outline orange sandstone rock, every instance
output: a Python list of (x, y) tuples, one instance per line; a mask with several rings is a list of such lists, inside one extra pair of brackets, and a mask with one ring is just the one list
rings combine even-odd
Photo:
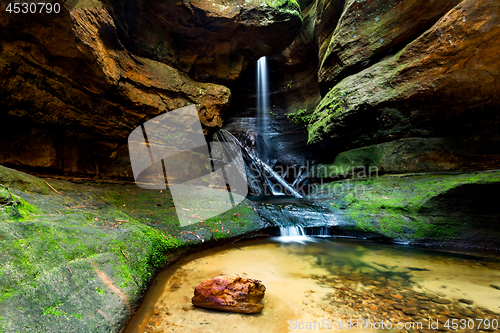
[(260, 302), (264, 296), (265, 288), (261, 281), (244, 277), (237, 275), (226, 275), (222, 274), (204, 281), (195, 288), (194, 295), (191, 302), (196, 306), (220, 310), (229, 312), (244, 313), (258, 313), (263, 310), (263, 306)]

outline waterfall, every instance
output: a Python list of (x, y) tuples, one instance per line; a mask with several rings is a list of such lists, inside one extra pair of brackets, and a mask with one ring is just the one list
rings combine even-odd
[[(257, 156), (264, 164), (264, 168), (266, 172), (270, 171), (274, 172), (271, 167), (267, 168), (269, 166), (271, 157), (270, 154), (269, 131), (269, 103), (268, 80), (268, 75), (266, 57), (261, 57), (257, 63), (257, 76), (256, 80), (257, 84), (256, 90), (257, 100), (257, 117), (256, 132), (257, 136), (256, 143), (256, 152)], [(281, 195), (286, 195), (281, 191), (272, 183), (268, 177), (264, 178), (268, 185), (267, 187), (274, 196)]]
[(290, 243), (294, 242), (303, 243), (307, 241), (314, 242), (316, 238), (326, 238), (331, 237), (330, 235), (329, 228), (324, 226), (320, 227), (310, 228), (309, 232), (312, 236), (308, 236), (305, 232), (304, 228), (300, 224), (295, 226), (280, 226), (280, 236), (274, 239), (280, 242), (285, 243)]
[(307, 236), (302, 226), (286, 226), (284, 227), (280, 227), (280, 237), (277, 237), (276, 240), (282, 243), (301, 243), (303, 244), (308, 241), (314, 241), (314, 238)]
[(257, 63), (257, 76), (256, 80), (257, 84), (257, 89), (256, 93), (257, 97), (257, 126), (256, 131), (257, 137), (256, 148), (257, 156), (266, 163), (269, 164), (270, 160), (268, 136), (269, 122), (269, 105), (268, 78), (266, 57), (261, 57)]
[(305, 234), (304, 230), (302, 226), (289, 226), (285, 227), (280, 227), (280, 232), (281, 236), (288, 237), (296, 237), (305, 236)]

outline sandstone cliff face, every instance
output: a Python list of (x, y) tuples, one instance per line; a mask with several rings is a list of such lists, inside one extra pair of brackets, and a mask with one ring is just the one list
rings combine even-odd
[(0, 154), (0, 163), (24, 167), (80, 174), (127, 177), (131, 175), (126, 140), (130, 131), (145, 121), (163, 112), (196, 103), (206, 133), (222, 125), (222, 114), (229, 104), (231, 92), (225, 86), (201, 81), (226, 82), (237, 78), (248, 62), (285, 47), (302, 23), (294, 1), (280, 3), (256, 1), (251, 3), (234, 1), (228, 6), (202, 1), (183, 2), (172, 1), (140, 2), (96, 1), (90, 2), (66, 1), (59, 14), (43, 14), (31, 15), (0, 13), (0, 119), (8, 127), (0, 136), (4, 146)]
[[(455, 138), (475, 144), (474, 152), (481, 151), (480, 147), (492, 137), (498, 137), (500, 73), (499, 49), (497, 41), (500, 36), (500, 3), (484, 0), (464, 0), (459, 3), (452, 1), (419, 2), (413, 1), (382, 1), (379, 5), (369, 1), (348, 1), (338, 25), (322, 60), (319, 77), (325, 95), (315, 110), (308, 129), (310, 142), (321, 142), (322, 147), (329, 146), (332, 158), (338, 151), (409, 137), (438, 138)], [(484, 152), (485, 161), (492, 158), (499, 164), (498, 152)], [(483, 166), (491, 168), (491, 162)]]
[[(212, 1), (202, 0), (181, 1), (177, 0), (161, 1), (146, 1), (142, 0), (125, 2), (116, 0), (110, 0), (119, 22), (118, 33), (126, 43), (127, 48), (137, 54), (169, 64), (190, 75), (194, 79), (207, 82), (220, 82), (225, 83), (234, 81), (247, 66), (249, 62), (253, 62), (262, 56), (279, 52), (291, 42), (301, 25), (301, 21), (298, 4), (293, 0)], [(133, 13), (142, 13), (142, 15), (130, 15)]]
[(347, 76), (357, 72), (380, 60), (380, 58), (397, 52), (409, 42), (427, 30), (449, 10), (462, 0), (452, 0), (424, 1), (413, 0), (395, 1), (391, 0), (373, 1), (367, 1), (347, 0), (342, 17), (338, 23), (332, 37), (324, 45), (327, 49), (320, 55), (321, 65), (318, 76), (323, 91), (326, 91)]

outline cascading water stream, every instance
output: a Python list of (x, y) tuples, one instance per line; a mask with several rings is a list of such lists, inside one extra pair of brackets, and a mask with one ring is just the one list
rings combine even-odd
[[(245, 170), (247, 175), (248, 185), (251, 192), (262, 196), (266, 196), (266, 189), (270, 190), (272, 195), (277, 195), (274, 193), (278, 192), (282, 195), (287, 194), (296, 198), (302, 198), (302, 195), (298, 192), (267, 164), (253, 154), (245, 147), (230, 133), (224, 130), (221, 130), (214, 134), (214, 141), (219, 142), (226, 142), (231, 143), (241, 149), (242, 156), (245, 163)], [(238, 152), (230, 151), (225, 151), (233, 160)]]
[[(257, 63), (257, 76), (256, 80), (257, 84), (256, 90), (257, 100), (257, 126), (256, 130), (257, 134), (256, 151), (257, 157), (265, 163), (263, 164), (270, 165), (269, 140), (269, 103), (268, 80), (268, 73), (266, 57), (261, 57)], [(268, 183), (268, 187), (273, 195), (286, 195), (281, 191), (280, 191), (271, 183), (266, 176), (265, 181)]]
[[(267, 66), (266, 57), (261, 57), (257, 63), (257, 126), (256, 130), (257, 134), (256, 150), (257, 156), (263, 163), (259, 163), (262, 171), (272, 175), (274, 179), (283, 180), (278, 183), (281, 185), (286, 184), (286, 189), (295, 191), (293, 187), (288, 184), (283, 178), (276, 174), (269, 165), (270, 161), (268, 133), (269, 133), (269, 103)], [(299, 242), (303, 243), (308, 238), (305, 234), (302, 226), (280, 227), (281, 236), (279, 239), (283, 242)], [(269, 177), (265, 177), (264, 181), (266, 181), (269, 188), (273, 195), (285, 195), (282, 191), (277, 190), (275, 186)], [(292, 192), (295, 197), (302, 197), (298, 195)]]

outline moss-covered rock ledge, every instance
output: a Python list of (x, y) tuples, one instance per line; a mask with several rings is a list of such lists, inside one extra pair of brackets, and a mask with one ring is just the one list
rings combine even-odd
[(386, 175), (378, 178), (347, 180), (323, 185), (321, 194), (317, 195), (318, 202), (335, 217), (332, 225), (345, 232), (363, 233), (381, 236), (392, 240), (416, 244), (453, 246), (483, 249), (500, 249), (500, 207), (497, 202), (500, 197), (500, 171), (454, 174), (414, 174)]
[(152, 277), (163, 267), (184, 253), (205, 246), (221, 244), (264, 227), (264, 223), (247, 202), (243, 202), (234, 209), (214, 218), (180, 229), (169, 191), (143, 190), (132, 184), (114, 184), (78, 181), (79, 183), (60, 180), (38, 178), (0, 166), (0, 242), (0, 332), (119, 332), (138, 303)]

